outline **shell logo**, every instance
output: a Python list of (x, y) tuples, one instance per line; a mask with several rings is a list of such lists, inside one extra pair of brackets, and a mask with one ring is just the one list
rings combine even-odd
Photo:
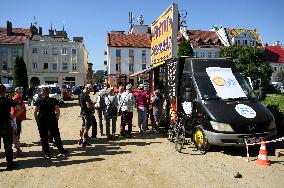
[(216, 84), (218, 86), (224, 86), (225, 85), (225, 81), (222, 77), (218, 76), (216, 76), (213, 80), (214, 84)]

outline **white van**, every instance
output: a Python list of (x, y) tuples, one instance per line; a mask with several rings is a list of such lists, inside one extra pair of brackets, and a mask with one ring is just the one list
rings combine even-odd
[(38, 98), (40, 93), (40, 89), (43, 87), (48, 87), (50, 88), (50, 92), (49, 96), (50, 98), (54, 98), (58, 100), (59, 104), (62, 104), (64, 102), (63, 99), (63, 95), (60, 87), (58, 87), (60, 86), (56, 84), (53, 84), (49, 85), (42, 85), (38, 86), (33, 97), (33, 102), (35, 102)]

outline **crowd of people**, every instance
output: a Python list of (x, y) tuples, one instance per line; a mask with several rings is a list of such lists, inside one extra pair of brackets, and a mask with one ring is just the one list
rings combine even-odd
[[(156, 90), (151, 98), (149, 94), (147, 85), (140, 84), (138, 87), (138, 92), (133, 93), (133, 86), (129, 84), (125, 86), (120, 86), (116, 95), (113, 88), (105, 85), (103, 89), (99, 91), (98, 95), (94, 101), (91, 100), (90, 93), (93, 89), (91, 85), (87, 84), (79, 98), (80, 109), (80, 116), (82, 119), (82, 124), (79, 137), (78, 144), (85, 148), (88, 145), (89, 131), (92, 127), (91, 139), (97, 140), (97, 129), (99, 129), (101, 136), (105, 136), (109, 141), (116, 138), (117, 117), (121, 116), (120, 126), (120, 130), (119, 134), (121, 137), (132, 138), (133, 114), (134, 109), (137, 109), (138, 116), (138, 120), (137, 124), (139, 128), (139, 132), (142, 133), (149, 130), (147, 121), (150, 113), (152, 125), (152, 131), (159, 134), (159, 127), (162, 111), (163, 101), (161, 96), (159, 90)], [(3, 138), (4, 147), (7, 164), (7, 170), (15, 168), (17, 164), (13, 161), (14, 157), (23, 155), (21, 148), (20, 136), (22, 131), (21, 126), (22, 121), (26, 119), (26, 111), (25, 104), (29, 104), (23, 99), (23, 88), (19, 87), (15, 88), (15, 93), (14, 97), (10, 98), (4, 85), (0, 83), (0, 148), (1, 146), (1, 138)], [(60, 111), (58, 101), (54, 98), (49, 97), (50, 88), (46, 87), (41, 87), (40, 96), (34, 104), (34, 118), (37, 124), (43, 152), (45, 159), (51, 158), (50, 148), (50, 144), (54, 143), (58, 149), (60, 156), (66, 156), (68, 152), (63, 146), (58, 125), (58, 121), (60, 117)], [(97, 112), (98, 124), (94, 115)], [(13, 143), (16, 150), (14, 155), (13, 150)], [(104, 133), (104, 123), (106, 132)]]
[[(115, 139), (118, 116), (121, 116), (119, 124), (120, 130), (119, 135), (122, 137), (132, 138), (133, 114), (133, 110), (136, 109), (138, 116), (138, 120), (137, 124), (139, 128), (139, 132), (143, 133), (149, 130), (154, 132), (159, 134), (159, 126), (162, 113), (163, 101), (159, 90), (154, 91), (153, 95), (150, 99), (150, 96), (147, 85), (139, 84), (137, 92), (133, 93), (133, 86), (129, 84), (125, 86), (121, 85), (118, 89), (118, 93), (114, 94), (114, 88), (105, 85), (103, 89), (99, 91), (98, 95), (94, 101), (92, 101), (89, 95), (92, 89), (92, 86), (88, 84), (79, 98), (79, 101), (81, 109), (80, 115), (82, 118), (82, 127), (80, 131), (80, 137), (78, 143), (84, 147), (88, 145), (87, 141), (89, 129), (92, 127), (92, 139), (97, 141), (97, 129), (99, 128), (100, 132), (101, 136), (106, 136), (107, 140)], [(151, 130), (148, 127), (148, 121), (149, 115), (151, 120), (152, 128)], [(99, 127), (97, 127), (97, 122), (94, 113), (97, 112)], [(103, 133), (103, 123), (105, 120), (105, 126), (106, 134)], [(127, 130), (125, 129), (127, 124)]]

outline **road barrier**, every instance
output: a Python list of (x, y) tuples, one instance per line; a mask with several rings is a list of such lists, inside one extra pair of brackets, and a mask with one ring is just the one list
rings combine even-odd
[(249, 159), (249, 155), (248, 146), (259, 145), (264, 144), (262, 143), (266, 144), (273, 143), (280, 141), (284, 141), (284, 137), (280, 138), (268, 141), (264, 141), (253, 143), (248, 143), (246, 139), (245, 140), (246, 147), (247, 153), (247, 162), (251, 161)]

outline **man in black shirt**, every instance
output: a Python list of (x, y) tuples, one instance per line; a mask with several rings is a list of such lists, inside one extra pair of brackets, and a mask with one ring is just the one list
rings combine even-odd
[(95, 140), (96, 139), (97, 131), (97, 125), (96, 120), (93, 114), (94, 107), (89, 95), (92, 88), (93, 87), (89, 84), (88, 84), (83, 91), (83, 92), (80, 97), (80, 104), (81, 110), (80, 114), (82, 118), (83, 124), (82, 122), (82, 127), (80, 131), (80, 138), (78, 142), (79, 145), (82, 145), (82, 147), (86, 147), (87, 145), (87, 140), (88, 132), (91, 126), (92, 126), (92, 136)]
[[(3, 138), (5, 153), (7, 164), (7, 170), (10, 170), (16, 167), (16, 165), (13, 161), (13, 151), (12, 147), (13, 139), (13, 129), (10, 121), (11, 119), (16, 117), (23, 112), (23, 110), (20, 105), (19, 105), (13, 100), (6, 97), (6, 89), (4, 85), (0, 84), (0, 139)], [(10, 112), (11, 108), (11, 107), (15, 107), (17, 111), (18, 112), (12, 118)]]
[(34, 117), (37, 123), (40, 136), (45, 157), (45, 158), (49, 159), (51, 157), (48, 142), (48, 130), (50, 133), (52, 138), (54, 138), (55, 142), (56, 145), (59, 151), (61, 156), (66, 156), (67, 152), (63, 147), (62, 143), (58, 126), (58, 121), (60, 116), (60, 112), (58, 103), (57, 99), (49, 97), (49, 89), (48, 87), (45, 87), (41, 88), (41, 95), (34, 104), (35, 106)]

